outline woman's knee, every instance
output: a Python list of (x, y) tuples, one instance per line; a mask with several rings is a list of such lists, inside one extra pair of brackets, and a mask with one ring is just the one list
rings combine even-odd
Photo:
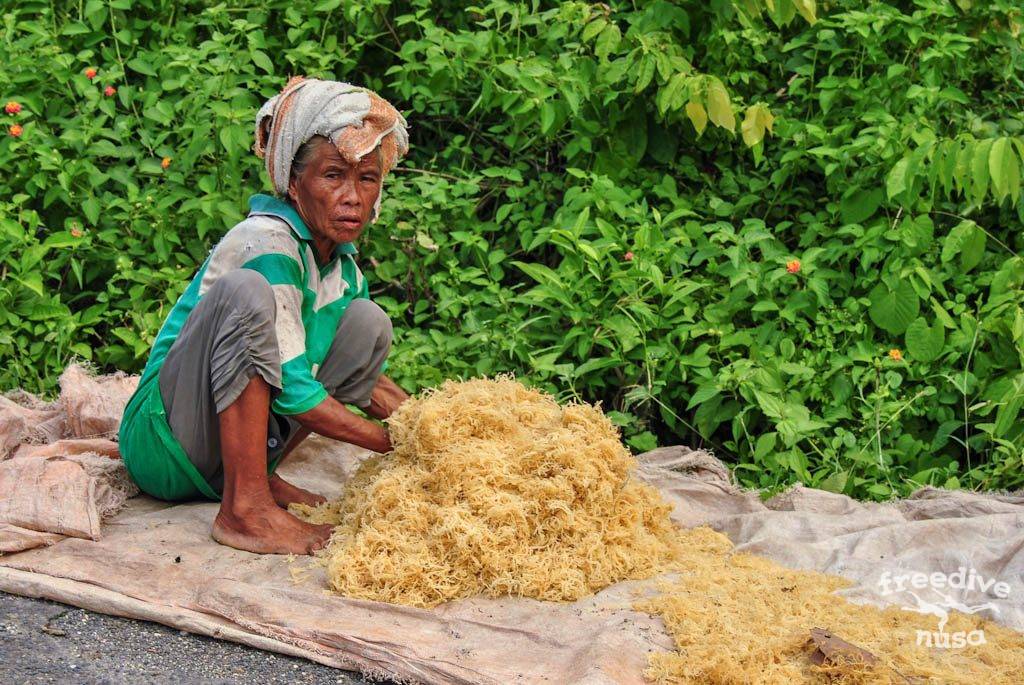
[(359, 332), (371, 340), (376, 341), (377, 346), (385, 346), (390, 347), (393, 336), (393, 326), (391, 320), (379, 305), (367, 299), (355, 299), (348, 305), (339, 327), (344, 326)]
[(225, 274), (216, 280), (204, 295), (203, 299), (226, 302), (230, 302), (235, 309), (249, 312), (258, 316), (267, 316), (272, 322), (276, 314), (276, 306), (273, 290), (266, 278), (258, 272), (247, 269), (236, 269)]

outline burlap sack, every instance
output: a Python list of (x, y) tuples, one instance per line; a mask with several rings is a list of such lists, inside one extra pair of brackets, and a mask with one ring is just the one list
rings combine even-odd
[(70, 536), (95, 540), (100, 538), (100, 517), (97, 505), (97, 479), (90, 475), (80, 463), (60, 458), (41, 459), (31, 458), (18, 458), (0, 462), (0, 522), (36, 531), (58, 533)]
[(59, 380), (61, 391), (60, 401), (66, 418), (66, 438), (115, 438), (125, 406), (137, 386), (139, 378), (121, 373), (95, 377), (82, 366), (70, 365)]
[(0, 397), (0, 468), (0, 553), (9, 553), (51, 543), (65, 536), (97, 540), (101, 537), (101, 521), (119, 511), (128, 499), (139, 492), (124, 468), (114, 441), (124, 408), (139, 379), (121, 374), (96, 377), (80, 366), (71, 365), (60, 378), (61, 396), (56, 402), (46, 402), (28, 393), (16, 392)]
[(0, 396), (0, 460), (7, 458), (21, 444), (45, 444), (60, 439), (64, 434), (64, 415), (57, 403), (47, 403), (30, 394), (19, 391)]

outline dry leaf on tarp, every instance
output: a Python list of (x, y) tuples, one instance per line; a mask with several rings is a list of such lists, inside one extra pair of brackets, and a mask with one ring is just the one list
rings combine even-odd
[(829, 630), (821, 628), (813, 628), (810, 632), (810, 639), (816, 648), (810, 656), (811, 662), (820, 665), (828, 662), (832, 663), (849, 662), (858, 662), (866, 664), (874, 664), (879, 661), (878, 657), (866, 650), (850, 643), (835, 635)]

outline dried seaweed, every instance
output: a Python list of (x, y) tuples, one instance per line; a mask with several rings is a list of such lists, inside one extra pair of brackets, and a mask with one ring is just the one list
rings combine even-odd
[[(917, 644), (918, 631), (935, 631), (935, 617), (850, 603), (834, 592), (851, 584), (841, 577), (784, 568), (767, 559), (734, 552), (728, 538), (706, 527), (682, 530), (671, 525), (668, 507), (656, 490), (631, 477), (636, 461), (622, 445), (617, 430), (598, 408), (582, 404), (557, 405), (553, 398), (508, 378), (451, 382), (405, 403), (389, 421), (395, 450), (363, 463), (342, 499), (313, 508), (295, 507), (304, 518), (336, 525), (331, 541), (320, 557), (332, 589), (347, 596), (424, 607), (474, 595), (527, 597), (570, 602), (621, 580), (648, 578), (670, 570), (678, 574), (673, 582), (661, 581), (662, 595), (638, 603), (636, 608), (660, 616), (676, 642), (676, 652), (653, 654), (647, 676), (660, 683), (1012, 683), (1024, 672), (1024, 636), (978, 617), (952, 613), (946, 631), (984, 631), (985, 644), (940, 650)], [(828, 659), (813, 658), (821, 645), (809, 637), (816, 626), (824, 626), (862, 650), (832, 650)]]
[(332, 589), (348, 596), (426, 607), (461, 597), (510, 595), (560, 601), (575, 600), (618, 581), (652, 577), (681, 555), (678, 530), (670, 523), (668, 506), (655, 489), (630, 477), (637, 462), (621, 443), (617, 429), (598, 408), (583, 404), (558, 405), (553, 398), (508, 378), (445, 383), (441, 388), (405, 403), (388, 421), (395, 450), (363, 463), (342, 499), (313, 509), (296, 509), (310, 520), (337, 525), (323, 558)]

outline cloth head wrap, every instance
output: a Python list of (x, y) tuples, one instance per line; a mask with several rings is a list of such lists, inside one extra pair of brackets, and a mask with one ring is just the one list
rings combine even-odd
[[(289, 80), (282, 92), (267, 101), (259, 110), (256, 117), (254, 152), (265, 161), (266, 168), (276, 191), (286, 196), (292, 163), (299, 148), (316, 134), (331, 140), (345, 160), (353, 165), (379, 145), (382, 164), (382, 179), (408, 150), (407, 122), (392, 105), (370, 90), (342, 82), (313, 79), (297, 76)], [(374, 206), (373, 223), (378, 219), (381, 199), (379, 194)]]

